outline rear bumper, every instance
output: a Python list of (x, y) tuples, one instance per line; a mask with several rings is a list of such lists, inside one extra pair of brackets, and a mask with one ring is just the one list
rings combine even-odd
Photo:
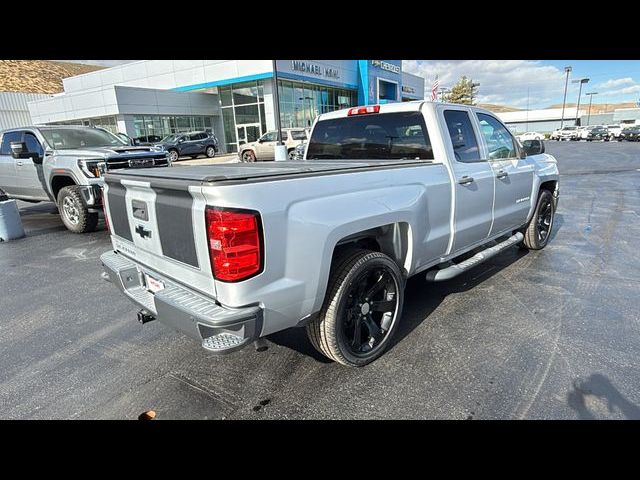
[[(115, 285), (135, 304), (147, 311), (163, 324), (180, 331), (201, 342), (203, 348), (216, 353), (227, 353), (240, 349), (259, 337), (262, 327), (262, 309), (257, 306), (241, 308), (229, 308), (221, 306), (213, 299), (182, 286), (151, 270), (136, 264), (117, 252), (111, 251), (100, 256), (108, 280)], [(164, 283), (165, 288), (153, 294), (147, 290), (144, 278), (145, 273)]]

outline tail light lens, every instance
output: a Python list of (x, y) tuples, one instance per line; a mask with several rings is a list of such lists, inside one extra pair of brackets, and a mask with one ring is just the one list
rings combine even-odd
[(205, 214), (211, 266), (214, 277), (218, 280), (229, 282), (235, 282), (246, 279), (259, 273), (262, 269), (263, 260), (260, 217), (257, 212), (242, 210), (233, 210), (214, 207), (208, 207)]

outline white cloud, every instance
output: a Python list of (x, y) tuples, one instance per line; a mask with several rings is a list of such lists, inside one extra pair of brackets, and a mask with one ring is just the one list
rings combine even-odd
[[(545, 65), (538, 61), (512, 60), (422, 61), (410, 60), (403, 63), (403, 70), (424, 77), (426, 89), (430, 95), (430, 86), (438, 73), (441, 87), (451, 87), (464, 75), (480, 83), (478, 102), (506, 105), (522, 108), (542, 108), (546, 107), (556, 99), (558, 95), (562, 96), (564, 91), (565, 72), (551, 65)], [(569, 92), (573, 90), (570, 83)]]
[(624, 78), (614, 79), (610, 79), (602, 83), (596, 85), (597, 88), (603, 89), (614, 88), (619, 87), (625, 85), (632, 85), (636, 82), (630, 77), (626, 77)]
[(600, 93), (600, 95), (607, 96), (626, 95), (631, 94), (640, 93), (640, 85), (636, 84), (631, 86), (620, 89), (614, 90), (612, 90), (605, 92)]

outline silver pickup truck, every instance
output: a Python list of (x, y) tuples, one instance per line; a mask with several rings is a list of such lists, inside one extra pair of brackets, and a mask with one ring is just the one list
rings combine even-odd
[(433, 282), (452, 278), (516, 243), (528, 249), (542, 249), (549, 240), (559, 193), (557, 163), (540, 141), (531, 141), (523, 147), (493, 113), (474, 107), (420, 101), (353, 108), (320, 115), (314, 124), (303, 160), (266, 163), (247, 163), (108, 173), (104, 192), (114, 250), (101, 255), (105, 277), (141, 308), (137, 319), (143, 323), (156, 319), (199, 340), (207, 350), (223, 353), (238, 349), (257, 339), (289, 327), (304, 326), (313, 345), (327, 357), (348, 366), (363, 366), (382, 354), (397, 329), (403, 306), (403, 291), (407, 278), (420, 273)]
[(130, 146), (121, 138), (103, 129), (93, 127), (52, 125), (15, 128), (0, 132), (0, 187), (9, 197), (29, 202), (52, 201), (57, 204), (64, 224), (70, 232), (79, 233), (93, 231), (98, 224), (99, 212), (102, 207), (102, 174), (109, 170), (149, 167), (169, 166), (170, 162), (165, 151), (151, 147)]

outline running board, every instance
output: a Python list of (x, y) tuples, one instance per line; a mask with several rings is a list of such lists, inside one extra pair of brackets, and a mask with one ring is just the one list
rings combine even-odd
[(478, 253), (472, 257), (459, 263), (440, 270), (430, 270), (426, 275), (426, 280), (435, 282), (447, 280), (453, 278), (466, 271), (491, 258), (507, 248), (512, 246), (522, 241), (524, 237), (521, 232), (517, 232), (506, 240), (494, 246), (488, 248)]

